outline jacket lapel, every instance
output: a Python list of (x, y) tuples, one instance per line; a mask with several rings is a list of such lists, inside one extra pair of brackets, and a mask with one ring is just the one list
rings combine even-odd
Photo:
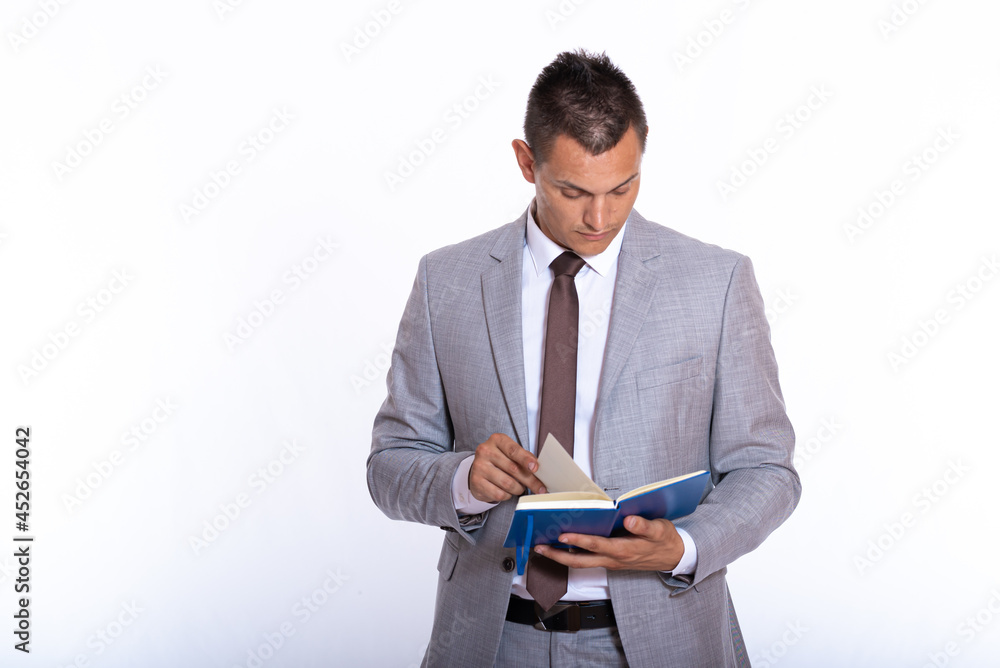
[[(516, 440), (524, 446), (529, 442), (524, 377), (521, 301), (521, 278), (526, 212), (496, 241), (489, 254), (498, 262), (482, 273), (482, 286), (487, 327), (500, 384), (516, 433)], [(596, 451), (599, 441), (602, 410), (614, 388), (645, 320), (657, 285), (657, 276), (643, 263), (661, 254), (647, 221), (633, 210), (626, 226), (620, 255), (610, 323), (595, 413), (597, 427), (594, 445)]]
[(524, 448), (529, 444), (523, 358), (521, 274), (527, 210), (519, 220), (509, 226), (497, 241), (489, 254), (499, 262), (482, 273), (482, 287), (487, 328), (501, 389), (516, 433), (515, 438)]
[(594, 447), (597, 452), (603, 408), (613, 391), (634, 343), (645, 321), (657, 284), (657, 276), (643, 263), (661, 254), (647, 222), (633, 209), (624, 232), (625, 236), (620, 253), (610, 321), (598, 396), (595, 408), (596, 425)]

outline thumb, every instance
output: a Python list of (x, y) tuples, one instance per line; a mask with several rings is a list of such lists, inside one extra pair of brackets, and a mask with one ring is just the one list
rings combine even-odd
[(651, 521), (636, 515), (626, 517), (624, 524), (625, 528), (631, 533), (637, 536), (646, 537), (650, 534), (653, 527)]

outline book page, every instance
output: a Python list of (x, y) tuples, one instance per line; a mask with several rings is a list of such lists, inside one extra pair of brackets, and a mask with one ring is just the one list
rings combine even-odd
[(703, 470), (676, 477), (663, 481), (647, 484), (632, 490), (620, 496), (618, 500), (620, 502), (632, 497), (642, 494), (655, 489), (677, 483), (683, 480), (703, 474), (705, 471)]
[(614, 502), (604, 496), (586, 492), (564, 492), (560, 493), (533, 494), (521, 496), (518, 501), (516, 510), (527, 509), (536, 510), (547, 509), (578, 509), (591, 508), (614, 509)]
[(549, 433), (541, 449), (541, 453), (538, 457), (538, 471), (534, 474), (543, 482), (548, 493), (569, 492), (586, 492), (593, 493), (610, 500), (610, 497), (583, 472), (554, 436)]

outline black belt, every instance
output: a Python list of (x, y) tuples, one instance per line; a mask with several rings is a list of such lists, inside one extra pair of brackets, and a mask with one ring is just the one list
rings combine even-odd
[(507, 621), (521, 624), (532, 625), (539, 630), (573, 632), (583, 629), (593, 629), (617, 626), (610, 600), (588, 601), (559, 601), (547, 612), (542, 610), (534, 601), (523, 599), (511, 594), (506, 617)]

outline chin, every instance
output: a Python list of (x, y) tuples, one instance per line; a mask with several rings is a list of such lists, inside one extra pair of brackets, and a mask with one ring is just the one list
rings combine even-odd
[(597, 242), (589, 242), (591, 243), (579, 244), (575, 248), (571, 248), (576, 254), (583, 256), (593, 256), (601, 253), (608, 248), (609, 243)]
[(607, 249), (618, 233), (617, 229), (614, 233), (610, 233), (600, 240), (589, 240), (583, 239), (579, 241), (574, 249), (578, 254), (595, 255), (600, 253)]

